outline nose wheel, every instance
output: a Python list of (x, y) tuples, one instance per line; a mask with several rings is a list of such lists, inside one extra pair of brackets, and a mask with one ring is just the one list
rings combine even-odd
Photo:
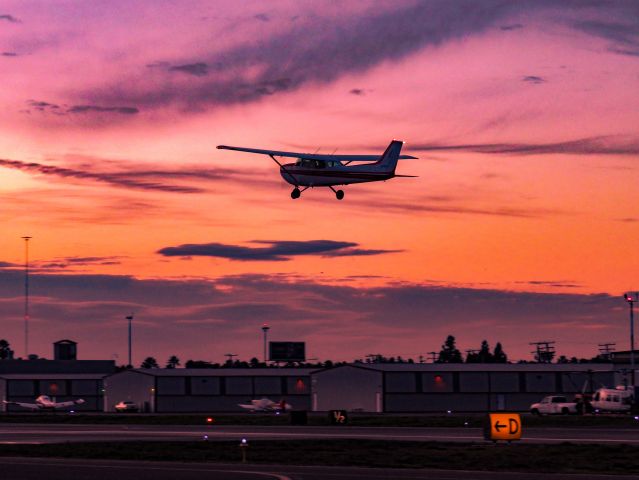
[(292, 199), (296, 199), (300, 197), (301, 196), (301, 192), (300, 189), (296, 187), (296, 188), (293, 189), (291, 193), (291, 197)]

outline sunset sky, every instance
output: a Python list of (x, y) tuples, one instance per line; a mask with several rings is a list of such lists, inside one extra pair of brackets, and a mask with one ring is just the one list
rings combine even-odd
[[(52, 342), (66, 337), (78, 341), (79, 358), (127, 360), (126, 315), (135, 313), (134, 364), (151, 354), (163, 364), (169, 356), (222, 362), (226, 353), (262, 357), (261, 323), (271, 324), (271, 340), (306, 340), (308, 357), (348, 361), (372, 353), (415, 358), (440, 349), (447, 334), (455, 335), (461, 350), (501, 341), (510, 359), (532, 359), (529, 342), (555, 339), (558, 355), (592, 357), (602, 342), (616, 342), (618, 351), (628, 349), (628, 309), (621, 294), (639, 289), (639, 3), (634, 1), (268, 1), (2, 1), (0, 11), (0, 337), (9, 340), (19, 356), (23, 356), (24, 236), (29, 234), (32, 265), (30, 353), (52, 358)], [(393, 137), (406, 141), (403, 152), (420, 158), (400, 162), (397, 173), (420, 176), (346, 187), (341, 203), (328, 189), (308, 190), (295, 202), (269, 157), (217, 150), (219, 144), (319, 153), (381, 154)]]

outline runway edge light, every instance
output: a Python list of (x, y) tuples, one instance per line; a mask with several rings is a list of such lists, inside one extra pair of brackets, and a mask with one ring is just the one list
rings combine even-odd
[(484, 439), (496, 442), (500, 440), (509, 442), (515, 440), (520, 440), (522, 436), (522, 425), (520, 415), (516, 413), (489, 413), (486, 417), (484, 425)]

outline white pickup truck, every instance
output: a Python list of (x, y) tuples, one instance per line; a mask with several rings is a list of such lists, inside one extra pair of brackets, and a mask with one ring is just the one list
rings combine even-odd
[(576, 402), (568, 402), (565, 396), (548, 396), (543, 398), (541, 402), (537, 403), (531, 405), (530, 410), (531, 413), (536, 415), (551, 414), (577, 414)]

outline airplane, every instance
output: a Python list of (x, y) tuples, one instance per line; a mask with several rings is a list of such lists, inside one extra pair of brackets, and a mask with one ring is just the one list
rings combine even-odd
[(36, 410), (53, 410), (72, 407), (76, 405), (80, 405), (85, 403), (84, 399), (79, 399), (71, 401), (61, 402), (56, 402), (46, 395), (41, 395), (35, 399), (35, 403), (28, 403), (9, 401), (4, 400), (3, 403), (7, 405), (16, 405), (27, 409)]
[(263, 398), (258, 400), (251, 400), (251, 404), (238, 404), (238, 406), (244, 409), (248, 410), (252, 412), (284, 412), (293, 408), (290, 404), (286, 403), (284, 399), (279, 402), (275, 402), (267, 398)]
[[(381, 156), (367, 155), (315, 154), (257, 149), (222, 145), (218, 145), (217, 149), (229, 150), (268, 155), (279, 165), (282, 178), (294, 187), (291, 193), (291, 199), (298, 199), (303, 191), (315, 187), (328, 187), (334, 192), (338, 200), (342, 200), (344, 196), (343, 190), (336, 190), (334, 186), (377, 181), (385, 181), (395, 177), (416, 177), (412, 175), (397, 175), (395, 171), (398, 160), (418, 158), (407, 155), (399, 155), (404, 142), (393, 140)], [(282, 163), (275, 157), (287, 157), (298, 158), (295, 163)], [(361, 165), (349, 165), (354, 162), (368, 162)]]

